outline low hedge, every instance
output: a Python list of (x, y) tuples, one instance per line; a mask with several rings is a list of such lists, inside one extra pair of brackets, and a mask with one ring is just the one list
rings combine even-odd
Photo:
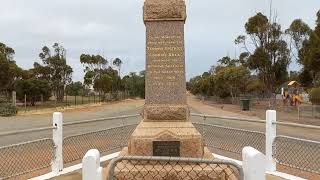
[(9, 103), (0, 103), (0, 116), (13, 116), (17, 114), (17, 112), (18, 112), (16, 107)]

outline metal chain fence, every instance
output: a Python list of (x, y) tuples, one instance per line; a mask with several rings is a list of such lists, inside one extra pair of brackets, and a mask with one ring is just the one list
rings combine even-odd
[(308, 172), (315, 173), (320, 175), (320, 142), (313, 141), (285, 136), (277, 136), (273, 144), (273, 155), (277, 162), (282, 165)]
[(78, 160), (81, 160), (87, 151), (91, 149), (98, 149), (101, 154), (108, 154), (117, 150), (122, 150), (120, 149), (127, 145), (128, 139), (138, 124), (129, 124), (131, 125), (126, 125), (107, 129), (99, 131), (82, 134), (73, 136), (65, 137), (63, 141), (63, 150), (64, 164), (71, 163)]
[(53, 153), (54, 144), (52, 139), (39, 139), (41, 140), (32, 141), (24, 143), (2, 147), (0, 149), (0, 179), (6, 179), (16, 177), (22, 175), (40, 170), (47, 168), (51, 166), (51, 162), (54, 156)]
[(108, 180), (124, 180), (129, 179), (133, 180), (137, 179), (142, 180), (147, 179), (162, 180), (160, 179), (187, 180), (197, 179), (200, 180), (211, 180), (215, 179), (234, 180), (243, 180), (243, 175), (242, 168), (235, 163), (230, 161), (216, 160), (207, 160), (195, 158), (155, 157), (145, 157), (147, 156), (139, 157), (126, 157), (124, 156), (113, 159), (110, 163), (110, 166), (108, 174)]
[(250, 146), (255, 148), (261, 152), (265, 153), (265, 134), (261, 132), (256, 131), (252, 131), (221, 126), (209, 124), (199, 123), (193, 123), (197, 129), (203, 136), (205, 140), (205, 145), (212, 148), (215, 148), (235, 153), (241, 155), (242, 149), (246, 146)]
[(320, 105), (301, 105), (297, 107), (298, 109), (298, 117), (301, 118), (305, 117), (310, 118), (320, 118)]

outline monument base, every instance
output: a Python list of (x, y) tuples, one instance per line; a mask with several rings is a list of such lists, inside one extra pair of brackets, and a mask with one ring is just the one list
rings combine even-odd
[(204, 151), (204, 143), (201, 135), (193, 125), (191, 122), (146, 122), (142, 121), (137, 127), (131, 136), (128, 143), (128, 154), (131, 156), (167, 156), (184, 157), (199, 158), (203, 158), (205, 154)]
[[(184, 179), (207, 180), (228, 180), (226, 179), (236, 180), (237, 179), (227, 165), (222, 165), (218, 166), (213, 164), (207, 166), (203, 164), (197, 166), (191, 162), (191, 164), (185, 163), (173, 163), (171, 164), (152, 161), (148, 162), (128, 161), (118, 162), (114, 171), (114, 177), (118, 180), (136, 179), (151, 180), (169, 180)], [(211, 153), (205, 146), (204, 151), (204, 159), (214, 159)], [(128, 156), (128, 149), (124, 148), (118, 156)], [(109, 169), (110, 167), (106, 168)]]
[[(208, 148), (204, 147), (204, 143), (201, 135), (193, 125), (191, 122), (148, 122), (142, 121), (137, 127), (131, 136), (128, 143), (128, 147), (124, 148), (120, 153), (119, 156), (171, 156), (181, 157), (198, 158), (210, 160), (214, 159), (214, 157)], [(190, 179), (205, 180), (223, 180), (228, 179), (229, 172), (227, 167), (213, 165), (209, 167), (199, 166), (195, 167), (185, 163), (178, 163), (170, 165), (170, 164), (165, 165), (158, 162), (140, 162), (123, 161), (117, 163), (116, 167), (114, 170), (114, 177), (119, 180), (135, 179), (156, 180)], [(111, 167), (107, 167), (108, 170)]]
[[(147, 163), (133, 162), (123, 161), (125, 162), (119, 162), (116, 167), (114, 171), (114, 176), (118, 180), (136, 179), (151, 180), (171, 180), (189, 178), (189, 179), (206, 180), (223, 180), (227, 179), (229, 173), (226, 172), (223, 166), (218, 168), (214, 166), (214, 174), (212, 167), (203, 168), (200, 166), (196, 168), (188, 164), (181, 163), (177, 164), (171, 165), (164, 163), (151, 162)], [(214, 159), (212, 154), (205, 146), (203, 158), (206, 159)], [(118, 156), (132, 156), (128, 152), (128, 148), (124, 148)], [(106, 168), (109, 169), (110, 167)]]

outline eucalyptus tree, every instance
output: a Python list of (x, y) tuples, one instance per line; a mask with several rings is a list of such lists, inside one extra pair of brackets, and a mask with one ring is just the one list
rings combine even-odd
[(105, 94), (105, 93), (112, 92), (116, 91), (120, 89), (120, 82), (121, 80), (118, 74), (118, 71), (113, 69), (111, 66), (108, 66), (108, 60), (103, 57), (99, 55), (95, 55), (83, 54), (80, 57), (80, 61), (83, 65), (85, 68), (84, 70), (85, 74), (84, 79), (84, 83), (86, 86), (93, 87), (97, 92)]
[(239, 35), (235, 41), (236, 44), (241, 44), (243, 51), (240, 56), (240, 61), (247, 67), (251, 70), (255, 71), (263, 82), (266, 88), (269, 93), (275, 93), (277, 89), (277, 86), (281, 85), (287, 78), (288, 74), (287, 69), (290, 63), (290, 52), (287, 44), (285, 40), (285, 33), (281, 30), (281, 26), (275, 22), (270, 22), (268, 18), (261, 13), (257, 13), (256, 15), (248, 19), (245, 25), (246, 35)]
[(300, 64), (302, 64), (304, 69), (308, 72), (309, 72), (312, 78), (313, 87), (314, 85), (315, 87), (320, 78), (320, 9), (317, 14), (316, 26), (314, 30), (310, 32), (310, 37), (306, 40), (303, 43), (301, 48), (299, 52), (299, 60)]
[(82, 63), (85, 68), (84, 70), (85, 74), (84, 79), (84, 84), (87, 86), (93, 86), (93, 85), (98, 78), (99, 80), (102, 76), (102, 71), (106, 69), (108, 66), (108, 60), (103, 57), (99, 55), (93, 55), (85, 54), (81, 54), (80, 59), (81, 65)]
[(8, 94), (14, 87), (15, 81), (21, 77), (23, 73), (23, 70), (19, 67), (17, 66), (15, 60), (14, 62), (14, 57), (15, 53), (14, 49), (10, 47), (5, 44), (0, 42), (0, 90), (2, 91), (6, 91)]
[(36, 71), (38, 77), (46, 79), (48, 79), (50, 83), (51, 89), (53, 90), (54, 94), (59, 102), (63, 101), (64, 96), (65, 92), (65, 86), (72, 81), (72, 74), (73, 70), (72, 70), (71, 66), (68, 65), (66, 59), (66, 49), (62, 46), (57, 43), (53, 43), (55, 44), (51, 47), (53, 48), (51, 51), (49, 47), (45, 46), (42, 48), (42, 52), (38, 55), (42, 61), (43, 65), (38, 64), (40, 63), (35, 63), (34, 66), (34, 71)]
[(123, 63), (121, 59), (117, 58), (115, 58), (112, 63), (114, 64), (112, 65), (115, 65), (118, 69), (118, 73), (120, 78), (121, 76), (121, 71), (120, 73), (121, 67), (121, 66)]

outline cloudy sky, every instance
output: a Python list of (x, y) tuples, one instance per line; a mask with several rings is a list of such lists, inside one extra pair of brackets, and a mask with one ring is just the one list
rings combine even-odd
[[(119, 56), (124, 62), (123, 74), (130, 72), (143, 70), (145, 62), (145, 29), (142, 19), (142, 12), (143, 0), (56, 0), (52, 1), (44, 0), (0, 0), (0, 41), (14, 48), (16, 52), (15, 59), (22, 68), (31, 68), (34, 61), (40, 61), (38, 55), (44, 45), (51, 46), (55, 42), (62, 44), (67, 50), (67, 60), (74, 70), (73, 79), (82, 81), (83, 73), (83, 68), (79, 61), (80, 53), (100, 54), (106, 56), (108, 60)], [(244, 24), (248, 18), (261, 11), (267, 13), (269, 8), (267, 0), (187, 0), (188, 18), (186, 22), (185, 31), (187, 74), (188, 78), (208, 70), (210, 66), (216, 64), (217, 59), (226, 55), (234, 56), (239, 53), (233, 42), (238, 35), (244, 33)], [(315, 24), (315, 14), (320, 8), (320, 0), (274, 0), (273, 8), (277, 13), (279, 23), (286, 29), (294, 19), (301, 18), (313, 28)]]

